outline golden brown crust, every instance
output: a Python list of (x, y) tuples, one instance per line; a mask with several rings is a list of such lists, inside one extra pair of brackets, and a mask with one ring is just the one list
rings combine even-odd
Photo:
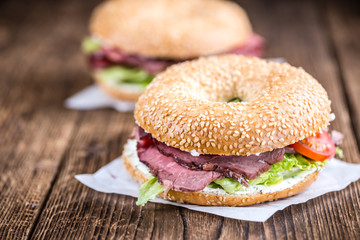
[[(264, 202), (271, 201), (292, 196), (298, 194), (306, 189), (316, 180), (318, 176), (318, 172), (316, 170), (315, 172), (306, 177), (303, 181), (289, 188), (276, 192), (272, 193), (260, 194), (256, 195), (234, 196), (224, 195), (206, 194), (202, 192), (196, 192), (186, 193), (174, 191), (170, 190), (165, 197), (163, 192), (159, 197), (176, 202), (196, 204), (199, 205), (224, 206), (247, 206)], [(133, 167), (130, 161), (127, 156), (123, 155), (122, 157), (124, 166), (131, 176), (133, 178), (141, 184), (147, 181), (148, 179), (142, 172), (137, 169)]]
[(250, 23), (244, 10), (236, 4), (226, 1), (218, 0), (132, 0), (111, 0), (103, 3), (96, 8), (90, 20), (90, 30), (91, 34), (106, 43), (116, 47), (125, 52), (151, 58), (189, 59), (189, 58), (226, 52), (245, 43), (252, 32)]
[(136, 102), (143, 92), (137, 89), (134, 89), (130, 91), (127, 88), (119, 86), (115, 86), (110, 84), (105, 83), (105, 82), (100, 80), (98, 76), (94, 72), (93, 77), (98, 86), (99, 86), (108, 94), (112, 97), (119, 100), (124, 101), (129, 101)]
[[(224, 155), (246, 155), (269, 151), (289, 145), (314, 134), (328, 126), (330, 115), (330, 102), (326, 92), (318, 82), (301, 68), (297, 68), (285, 63), (269, 62), (258, 58), (235, 55), (224, 55), (213, 57), (208, 57), (171, 66), (165, 71), (157, 75), (137, 103), (134, 114), (137, 124), (159, 141), (164, 142), (170, 146), (189, 152), (194, 150), (201, 153)], [(227, 103), (233, 97), (239, 97), (247, 101), (242, 103)]]

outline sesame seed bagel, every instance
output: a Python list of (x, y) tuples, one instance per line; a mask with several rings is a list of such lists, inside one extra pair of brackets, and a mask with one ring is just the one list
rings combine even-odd
[(135, 54), (150, 58), (190, 59), (189, 58), (226, 52), (245, 43), (252, 32), (251, 26), (248, 18), (244, 10), (236, 4), (227, 1), (219, 0), (130, 0), (111, 0), (103, 3), (97, 7), (92, 16), (90, 22), (90, 30), (91, 34), (106, 43), (116, 47), (121, 50), (130, 54)]
[[(165, 71), (157, 76), (148, 87), (137, 103), (134, 114), (137, 124), (159, 141), (164, 142), (168, 145), (189, 152), (193, 150), (205, 154), (232, 155), (248, 155), (264, 152), (283, 147), (315, 134), (328, 126), (330, 117), (330, 102), (324, 88), (310, 75), (301, 68), (297, 68), (285, 63), (270, 62), (258, 58), (235, 55), (221, 55), (223, 56), (208, 57), (171, 66)], [(245, 102), (227, 102), (236, 97), (242, 98)]]
[[(318, 171), (314, 171), (314, 172), (308, 175), (301, 181), (293, 185), (281, 190), (275, 192), (265, 193), (247, 194), (241, 195), (221, 194), (217, 194), (204, 191), (198, 192), (191, 192), (187, 193), (176, 191), (170, 190), (167, 194), (161, 193), (158, 197), (172, 201), (184, 203), (188, 203), (200, 205), (215, 206), (247, 206), (264, 202), (268, 201), (272, 201), (283, 198), (289, 197), (297, 194), (303, 191), (309, 187), (318, 177)], [(124, 166), (132, 178), (141, 184), (149, 180), (149, 177), (133, 165), (134, 159), (134, 155), (128, 152), (127, 153), (126, 146), (122, 157)]]

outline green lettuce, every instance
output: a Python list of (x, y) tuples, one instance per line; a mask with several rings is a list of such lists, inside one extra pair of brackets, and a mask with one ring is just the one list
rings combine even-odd
[(99, 71), (99, 76), (102, 81), (111, 82), (115, 83), (116, 84), (136, 84), (145, 87), (151, 82), (154, 76), (144, 71), (144, 70), (132, 68), (121, 66), (113, 66)]
[(336, 155), (340, 158), (342, 159), (344, 157), (343, 150), (339, 147), (337, 145), (336, 150)]
[(278, 163), (274, 164), (270, 170), (262, 174), (258, 178), (249, 181), (250, 185), (264, 185), (269, 186), (281, 183), (285, 178), (289, 178), (294, 176), (298, 174), (303, 171), (309, 170), (314, 168), (323, 167), (327, 162), (316, 161), (310, 160), (299, 154), (284, 154), (284, 160)]
[(101, 43), (97, 40), (91, 37), (87, 37), (82, 41), (81, 48), (83, 52), (83, 53), (87, 54), (91, 54), (95, 52), (101, 48)]
[(228, 101), (229, 102), (233, 102), (238, 103), (244, 101), (242, 99), (238, 98), (234, 98)]
[[(270, 170), (262, 174), (258, 178), (249, 181), (249, 185), (261, 185), (270, 186), (281, 183), (285, 179), (293, 177), (299, 174), (304, 171), (310, 170), (314, 168), (323, 167), (326, 163), (326, 161), (321, 162), (308, 159), (299, 154), (284, 154), (284, 160), (278, 163), (274, 164)], [(216, 180), (207, 186), (213, 188), (223, 188), (226, 192), (231, 194), (244, 188), (242, 185), (234, 179), (230, 178), (222, 178), (224, 179)]]
[(154, 200), (156, 196), (164, 191), (164, 190), (163, 186), (159, 184), (156, 177), (152, 177), (151, 179), (141, 185), (139, 196), (137, 200), (136, 205), (140, 206), (144, 206), (148, 201), (153, 200)]
[(233, 193), (242, 189), (244, 187), (239, 182), (232, 178), (222, 178), (224, 179), (214, 180), (215, 184), (219, 185), (219, 186), (227, 192), (229, 193)]

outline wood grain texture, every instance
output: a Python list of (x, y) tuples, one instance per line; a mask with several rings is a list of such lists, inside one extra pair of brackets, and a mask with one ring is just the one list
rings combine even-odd
[(76, 52), (78, 48), (77, 43), (67, 42), (67, 48), (61, 51), (53, 50), (63, 45), (64, 37), (73, 30), (60, 26), (66, 23), (66, 19), (61, 17), (60, 11), (56, 16), (52, 12), (58, 7), (48, 3), (35, 4), (31, 6), (17, 1), (13, 1), (2, 5), (0, 12), (0, 28), (6, 40), (0, 42), (0, 69), (1, 73), (0, 90), (0, 129), (1, 133), (0, 144), (1, 163), (0, 168), (0, 239), (17, 239), (26, 238), (33, 227), (50, 191), (57, 174), (64, 152), (71, 140), (74, 127), (79, 116), (77, 112), (63, 110), (63, 100), (69, 93), (69, 87), (80, 88), (79, 83), (72, 81), (80, 70), (75, 65), (80, 59), (78, 54), (69, 60), (69, 53)]
[[(299, 205), (292, 206), (278, 212), (265, 223), (239, 221), (172, 206), (150, 203), (143, 207), (136, 207), (134, 198), (120, 195), (99, 193), (84, 186), (75, 180), (74, 175), (82, 173), (92, 173), (122, 153), (122, 148), (134, 124), (132, 115), (108, 110), (81, 112), (67, 110), (62, 107), (64, 99), (91, 83), (78, 45), (86, 32), (87, 23), (91, 10), (100, 1), (94, 0), (81, 2), (68, 0), (52, 3), (41, 0), (34, 1), (32, 5), (16, 0), (4, 3), (0, 9), (0, 69), (2, 73), (0, 84), (0, 177), (0, 239), (226, 239), (358, 239), (360, 232), (360, 182), (353, 183), (347, 189), (322, 196)], [(359, 112), (358, 97), (356, 93), (357, 59), (359, 55), (352, 48), (359, 36), (353, 22), (358, 20), (352, 11), (337, 12), (338, 6), (333, 3), (307, 1), (263, 0), (239, 1), (247, 10), (254, 25), (255, 30), (267, 39), (267, 57), (284, 57), (293, 65), (302, 66), (323, 84), (332, 100), (332, 107), (337, 117), (331, 127), (344, 133), (346, 137), (343, 146), (346, 161), (360, 163), (359, 152), (355, 139), (358, 129), (358, 118), (352, 123), (353, 115)], [(346, 39), (351, 32), (355, 35)], [(351, 126), (357, 128), (355, 133)]]
[(360, 3), (357, 1), (349, 1), (341, 2), (332, 0), (327, 2), (326, 10), (331, 38), (332, 39), (336, 57), (338, 61), (342, 80), (343, 80), (343, 84), (346, 91), (346, 97), (348, 101), (348, 107), (350, 108), (351, 120), (355, 129), (357, 138), (358, 146), (360, 146), (360, 66), (360, 42), (359, 38), (360, 34)]

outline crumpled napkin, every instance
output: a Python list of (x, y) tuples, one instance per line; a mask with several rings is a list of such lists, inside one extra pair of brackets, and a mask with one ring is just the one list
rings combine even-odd
[(135, 106), (135, 102), (121, 101), (113, 98), (105, 93), (101, 88), (94, 84), (84, 89), (78, 93), (69, 98), (65, 102), (65, 107), (70, 109), (83, 110), (89, 110), (105, 108), (112, 108), (120, 112), (130, 112), (134, 110)]
[[(105, 93), (101, 88), (94, 84), (94, 85), (88, 87), (84, 89), (78, 93), (65, 100), (65, 107), (70, 109), (83, 110), (91, 110), (105, 108), (112, 108), (120, 112), (129, 112), (133, 111), (135, 107), (135, 103), (131, 102), (118, 100), (113, 98)], [(286, 60), (282, 58), (268, 58), (267, 61), (273, 61), (282, 63)]]
[[(167, 204), (184, 207), (193, 210), (217, 215), (234, 219), (259, 222), (264, 222), (276, 212), (294, 204), (303, 203), (326, 193), (336, 191), (343, 189), (351, 183), (360, 179), (360, 164), (354, 164), (348, 163), (335, 159), (331, 159), (321, 172), (317, 181), (312, 184), (308, 189), (297, 195), (285, 199), (244, 207), (225, 207), (205, 206), (177, 203), (157, 198), (152, 202)], [(75, 178), (85, 185), (97, 191), (107, 193), (117, 193), (137, 197), (139, 192), (140, 184), (131, 178), (123, 166), (121, 156), (110, 163), (103, 167), (93, 174), (84, 174), (76, 175)]]

